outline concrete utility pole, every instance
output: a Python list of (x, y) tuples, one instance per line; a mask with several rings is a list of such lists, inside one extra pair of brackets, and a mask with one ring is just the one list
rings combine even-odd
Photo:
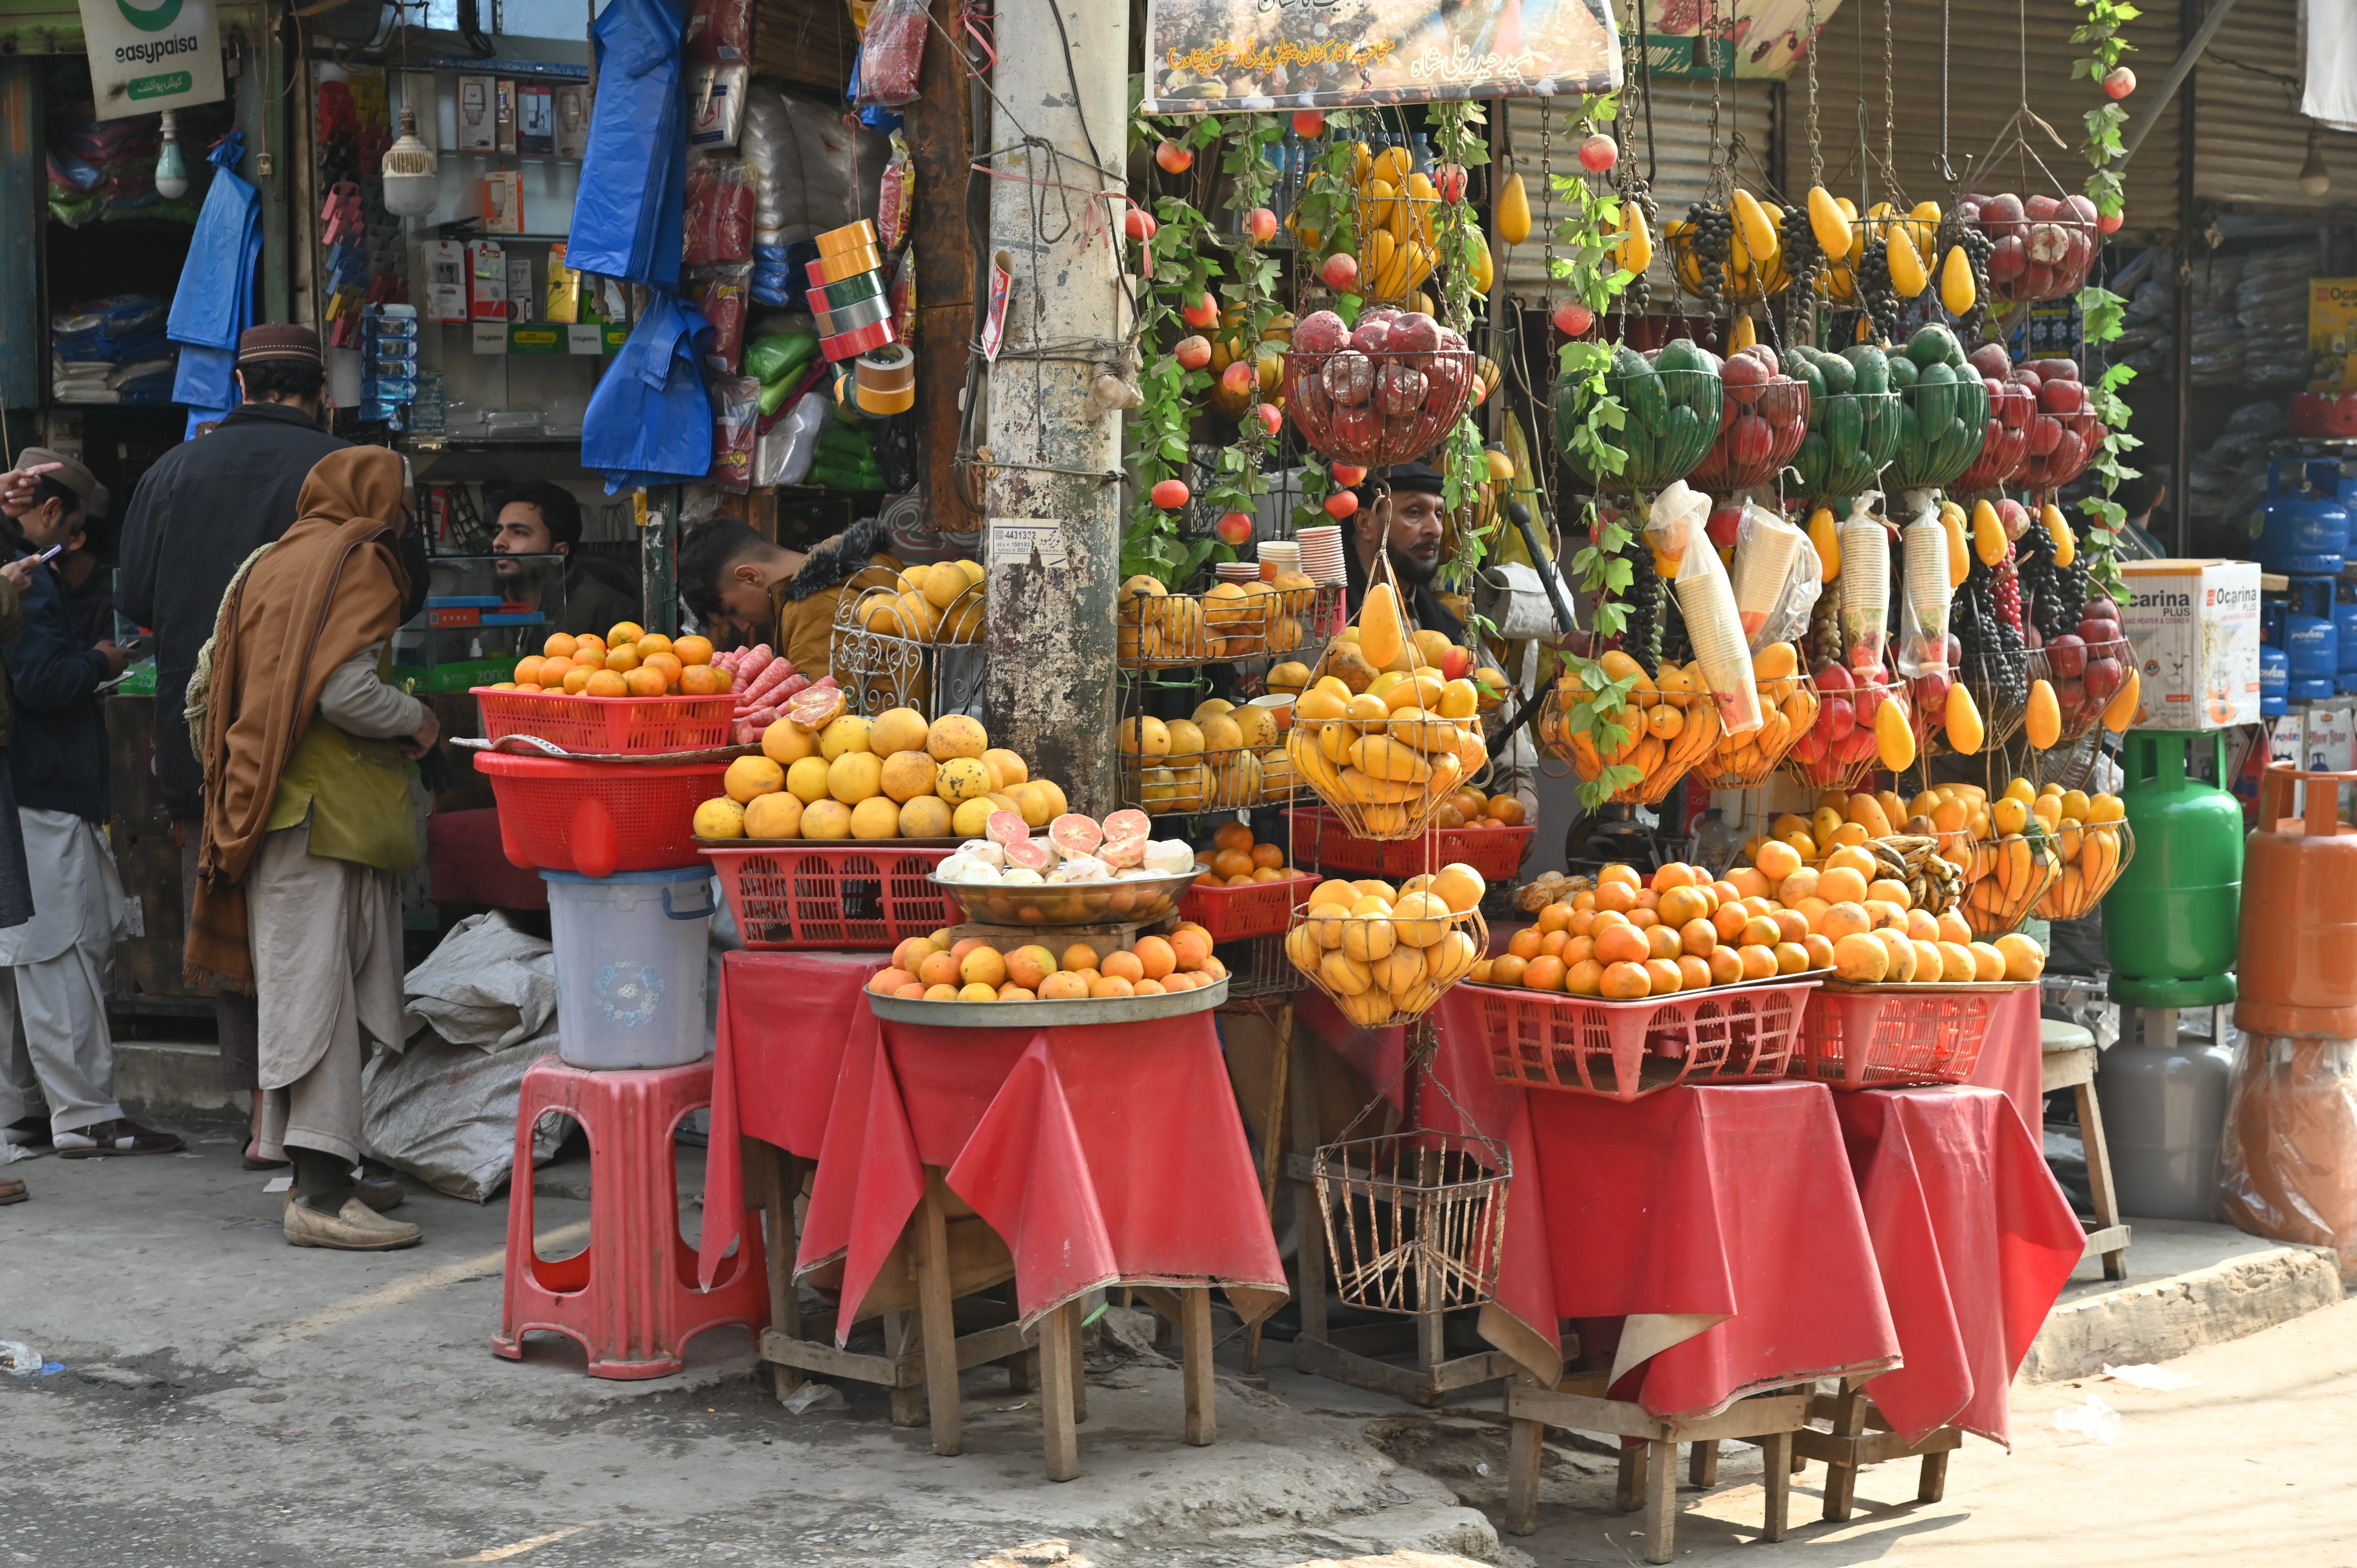
[(989, 381), (988, 404), (986, 721), (996, 742), (1023, 755), (1034, 775), (1060, 782), (1073, 810), (1099, 816), (1114, 809), (1115, 596), (1121, 538), (1120, 416), (1091, 402), (1091, 386), (1126, 328), (1118, 219), (1100, 194), (1124, 188), (1128, 7), (1091, 0), (1000, 0), (995, 25), (999, 54), (988, 147), (1002, 149), (992, 162), (990, 243), (1012, 272), (1003, 349)]

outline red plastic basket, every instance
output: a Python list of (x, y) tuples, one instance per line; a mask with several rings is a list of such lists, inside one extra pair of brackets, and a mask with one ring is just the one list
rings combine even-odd
[[(1979, 1060), (1993, 1010), (2005, 996), (2033, 983), (1850, 986), (1828, 983), (1806, 1008), (1800, 1047), (1791, 1058), (1789, 1076), (1816, 1079), (1836, 1089), (1965, 1083)], [(1850, 1049), (1850, 1041), (1867, 1041), (1863, 1052)]]
[(867, 847), (761, 845), (727, 846), (706, 843), (700, 851), (711, 860), (745, 948), (752, 950), (890, 948), (903, 940), (962, 923), (963, 918), (948, 894), (929, 879), (953, 849), (883, 845)]
[(1305, 881), (1315, 880), (1297, 876), (1240, 886), (1189, 886), (1178, 905), (1181, 918), (1200, 924), (1209, 932), (1214, 944), (1285, 933), (1289, 927), (1295, 900)]
[(525, 693), (477, 687), (472, 690), (481, 710), (486, 739), (496, 740), (513, 734), (543, 739), (575, 752), (632, 754), (685, 751), (729, 746), (735, 706), (733, 695), (660, 697), (599, 697)]
[(1469, 865), (1490, 883), (1509, 882), (1517, 875), (1534, 831), (1534, 827), (1433, 828), (1421, 837), (1391, 841), (1370, 840), (1353, 835), (1337, 817), (1321, 811), (1290, 811), (1296, 862), (1317, 865), (1321, 870), (1399, 880), (1458, 862)]
[(1564, 1090), (1626, 1101), (1682, 1083), (1727, 1083), (1782, 1079), (1797, 1047), (1809, 993), (1821, 983), (1814, 977), (1750, 983), (1652, 999), (1620, 1002), (1467, 983), (1463, 989), (1476, 1003), (1494, 1079), (1507, 1085)]
[(515, 865), (604, 876), (621, 870), (666, 869), (697, 865), (698, 846), (692, 831), (695, 807), (722, 792), (727, 763), (654, 764), (598, 763), (483, 752), (475, 754), (475, 768), (490, 778), (499, 811), (502, 848)]
[(1228, 1007), (1261, 998), (1286, 997), (1308, 983), (1305, 977), (1293, 966), (1284, 950), (1284, 936), (1268, 934), (1222, 944), (1219, 956), (1228, 970)]

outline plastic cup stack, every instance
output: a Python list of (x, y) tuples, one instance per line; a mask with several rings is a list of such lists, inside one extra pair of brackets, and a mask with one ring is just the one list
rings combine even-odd
[(1755, 507), (1750, 513), (1751, 531), (1736, 550), (1731, 577), (1735, 600), (1746, 638), (1757, 632), (1782, 600), (1793, 561), (1804, 538), (1801, 531)]
[(1221, 563), (1216, 564), (1215, 572), (1219, 581), (1238, 583), (1260, 580), (1262, 575), (1259, 566), (1255, 563), (1243, 562), (1240, 563)]
[(1268, 541), (1261, 543), (1257, 552), (1262, 580), (1273, 583), (1279, 575), (1300, 572), (1301, 553), (1298, 543), (1293, 541)]
[(1887, 623), (1889, 603), (1888, 537), (1881, 523), (1862, 509), (1841, 527), (1839, 541), (1842, 561), (1839, 620), (1845, 661), (1855, 671), (1880, 662), (1887, 642)]
[(1714, 552), (1706, 544), (1702, 548), (1708, 570), (1684, 575), (1674, 585), (1690, 644), (1710, 686), (1724, 732), (1733, 736), (1760, 728), (1761, 717), (1753, 668), (1732, 587)]
[(1319, 585), (1340, 584), (1346, 580), (1342, 551), (1341, 530), (1336, 525), (1321, 525), (1299, 530), (1297, 539), (1303, 571)]

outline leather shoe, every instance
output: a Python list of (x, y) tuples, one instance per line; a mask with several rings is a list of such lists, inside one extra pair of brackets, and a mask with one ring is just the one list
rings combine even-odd
[(350, 1251), (389, 1251), (416, 1245), (423, 1236), (418, 1226), (384, 1219), (357, 1196), (347, 1197), (338, 1214), (328, 1215), (290, 1197), (285, 1208), (283, 1224), (285, 1240), (292, 1245)]
[(355, 1182), (355, 1195), (371, 1209), (382, 1213), (399, 1206), (405, 1198), (405, 1189), (397, 1177), (389, 1175), (382, 1176), (363, 1176)]

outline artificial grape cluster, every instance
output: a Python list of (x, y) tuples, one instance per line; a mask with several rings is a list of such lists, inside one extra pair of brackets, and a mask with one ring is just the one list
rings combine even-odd
[(2083, 603), (2085, 587), (2084, 569), (2068, 569), (2056, 565), (2051, 540), (2042, 527), (2030, 527), (2016, 544), (2016, 565), (2019, 594), (2026, 598), (2030, 620), (2046, 640), (2075, 630)]
[(1662, 635), (1660, 640), (1661, 657), (1663, 661), (1682, 665), (1691, 662), (1694, 656), (1680, 602), (1674, 589), (1665, 584), (1663, 594)]
[[(1623, 202), (1633, 202), (1644, 218), (1648, 233), (1657, 236), (1662, 233), (1656, 203), (1648, 182), (1644, 177), (1631, 173), (1622, 197)], [(1641, 316), (1648, 311), (1651, 302), (1650, 282), (1645, 275), (1631, 277), (1619, 300), (1626, 312)], [(1621, 166), (1628, 167), (1634, 160), (1624, 158)]]
[(1631, 565), (1631, 581), (1620, 598), (1624, 610), (1620, 647), (1641, 666), (1649, 679), (1657, 676), (1662, 655), (1663, 585), (1654, 568), (1650, 549), (1640, 540), (1633, 540), (1619, 552)]
[(1964, 585), (1957, 593), (1952, 607), (1951, 628), (1962, 643), (1964, 681), (1981, 699), (1985, 713), (1993, 713), (2001, 707), (2026, 704), (2028, 698), (2028, 657), (2021, 637), (1999, 606), (1996, 574), (1975, 555)]
[(1813, 607), (1807, 633), (1808, 664), (1812, 671), (1844, 662), (1844, 647), (1839, 624), (1839, 593), (1829, 584), (1826, 591), (1821, 592)]
[(1785, 341), (1798, 341), (1804, 336), (1815, 311), (1818, 283), (1826, 269), (1828, 258), (1806, 219), (1803, 209), (1785, 220), (1781, 244), (1784, 267), (1790, 279), (1790, 286), (1781, 298)]
[(1901, 305), (1889, 270), (1888, 256), (1882, 246), (1870, 237), (1857, 268), (1859, 296), (1874, 324), (1878, 338), (1886, 344), (1900, 341)]
[(2022, 599), (2016, 548), (2009, 543), (2006, 553), (1992, 570), (1995, 599), (1997, 609), (2017, 639), (2021, 637), (2023, 628)]
[(1724, 285), (1727, 266), (1730, 259), (1734, 227), (1732, 215), (1724, 205), (1716, 202), (1691, 204), (1687, 216), (1693, 226), (1691, 242), (1699, 278), (1698, 296), (1706, 314), (1714, 317), (1725, 314)]

